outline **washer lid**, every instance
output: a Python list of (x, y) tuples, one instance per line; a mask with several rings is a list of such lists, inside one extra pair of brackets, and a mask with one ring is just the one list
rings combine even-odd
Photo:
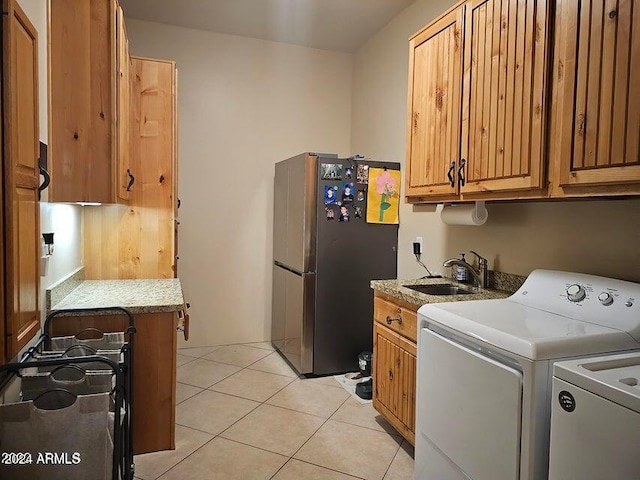
[(619, 354), (602, 357), (564, 361), (555, 363), (553, 368), (554, 376), (593, 393), (640, 413), (640, 351), (635, 353)]
[(577, 320), (612, 328), (628, 333), (640, 343), (640, 284), (626, 281), (585, 274), (547, 270), (535, 270), (529, 276), (519, 290), (510, 297), (512, 301), (541, 310)]
[(626, 332), (613, 328), (577, 320), (544, 311), (512, 301), (511, 297), (507, 299), (455, 302), (424, 305), (418, 310), (420, 321), (435, 323), (531, 360), (541, 360), (628, 350), (640, 348), (640, 343)]

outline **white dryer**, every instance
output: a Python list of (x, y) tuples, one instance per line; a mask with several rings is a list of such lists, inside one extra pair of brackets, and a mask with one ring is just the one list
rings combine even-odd
[(604, 479), (627, 480), (640, 480), (640, 353), (634, 353), (560, 362), (554, 365), (552, 404), (549, 480), (600, 480)]
[(581, 274), (543, 270), (533, 271), (520, 289), (508, 299), (455, 302), (423, 305), (419, 310), (415, 464), (417, 480), (542, 480), (548, 478), (549, 438), (553, 362), (557, 361), (640, 349), (640, 284)]

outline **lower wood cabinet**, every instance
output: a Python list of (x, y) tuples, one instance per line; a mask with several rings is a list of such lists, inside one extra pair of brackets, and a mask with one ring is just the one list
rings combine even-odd
[(38, 73), (38, 36), (35, 28), (15, 0), (3, 0), (2, 37), (2, 114), (0, 166), (3, 186), (0, 190), (0, 224), (2, 232), (0, 242), (0, 322), (0, 361), (11, 361), (40, 330), (39, 292), (40, 288), (39, 262), (40, 258), (39, 198), (38, 191), (39, 184)]
[[(154, 313), (135, 314), (135, 323), (136, 329), (133, 361), (134, 365), (133, 418), (134, 454), (175, 449), (176, 364), (178, 312), (158, 312)], [(62, 321), (52, 322), (51, 335), (71, 335), (87, 328), (96, 328), (104, 332), (121, 331), (127, 324), (126, 318), (117, 315), (87, 317), (69, 317)]]
[(411, 305), (377, 291), (374, 298), (374, 333), (373, 381), (373, 407), (413, 445), (415, 441), (416, 357), (417, 305)]

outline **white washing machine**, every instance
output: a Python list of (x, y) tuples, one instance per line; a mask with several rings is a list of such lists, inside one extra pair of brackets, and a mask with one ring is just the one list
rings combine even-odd
[(555, 363), (554, 368), (552, 403), (550, 459), (549, 480), (600, 480), (604, 479), (627, 480), (640, 480), (640, 353), (633, 353)]
[(581, 274), (543, 270), (533, 271), (520, 289), (508, 299), (455, 302), (423, 305), (419, 310), (415, 464), (417, 480), (539, 480), (548, 478), (549, 440), (551, 409), (552, 368), (555, 361), (640, 350), (640, 284)]

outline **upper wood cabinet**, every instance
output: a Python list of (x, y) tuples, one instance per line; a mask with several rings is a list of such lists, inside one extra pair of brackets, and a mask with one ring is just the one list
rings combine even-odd
[(565, 0), (557, 2), (555, 61), (553, 81), (555, 109), (552, 120), (551, 162), (555, 165), (553, 184), (555, 196), (570, 195), (628, 193), (640, 193), (640, 70), (640, 2), (632, 0), (618, 1)]
[(131, 160), (132, 136), (132, 85), (133, 81), (132, 68), (132, 61), (130, 55), (128, 38), (127, 38), (122, 7), (118, 7), (117, 14), (117, 81), (117, 97), (118, 105), (117, 130), (118, 138), (116, 154), (117, 154), (116, 181), (115, 188), (119, 199), (130, 200), (130, 193), (136, 180), (132, 170)]
[(464, 6), (449, 13), (410, 39), (408, 115), (407, 133), (406, 197), (445, 196), (457, 195), (459, 191), (456, 180), (456, 171), (460, 157), (460, 107), (462, 88), (462, 36), (464, 20)]
[(51, 181), (49, 200), (56, 202), (85, 202), (116, 203), (127, 200), (134, 174), (129, 165), (129, 101), (131, 85), (128, 49), (122, 11), (115, 0), (57, 0), (49, 2), (50, 20), (49, 36), (50, 116), (50, 145)]
[(39, 206), (38, 193), (39, 179), (38, 78), (37, 31), (14, 0), (3, 0), (3, 95), (2, 100), (3, 108), (2, 127), (3, 139), (3, 223), (2, 227), (4, 268), (3, 277), (3, 328), (6, 339), (0, 345), (4, 344), (4, 360), (12, 359), (40, 330), (39, 291), (40, 280), (39, 269), (40, 245), (39, 237)]
[(541, 189), (544, 185), (545, 85), (548, 51), (548, 14), (545, 1), (527, 0), (474, 0), (457, 6), (410, 39), (407, 201), (423, 201), (432, 197), (442, 200), (473, 198), (497, 198), (505, 192)]
[[(175, 252), (177, 240), (175, 219), (177, 160), (177, 133), (176, 120), (177, 116), (176, 83), (177, 73), (175, 62), (133, 57), (131, 63), (132, 88), (129, 108), (131, 112), (130, 136), (131, 148), (130, 168), (137, 172), (136, 187), (130, 193), (129, 206), (125, 209), (118, 206), (85, 207), (84, 212), (84, 262), (86, 277), (92, 279), (147, 278), (171, 278), (175, 276), (176, 257)], [(109, 232), (109, 242), (104, 242), (105, 232)]]
[(547, 0), (474, 0), (467, 3), (465, 18), (465, 45), (462, 123), (462, 146), (461, 157), (466, 165), (458, 171), (461, 194), (483, 193), (490, 199), (492, 192), (542, 189), (544, 181), (544, 137), (546, 130), (546, 82), (548, 54), (548, 23)]

